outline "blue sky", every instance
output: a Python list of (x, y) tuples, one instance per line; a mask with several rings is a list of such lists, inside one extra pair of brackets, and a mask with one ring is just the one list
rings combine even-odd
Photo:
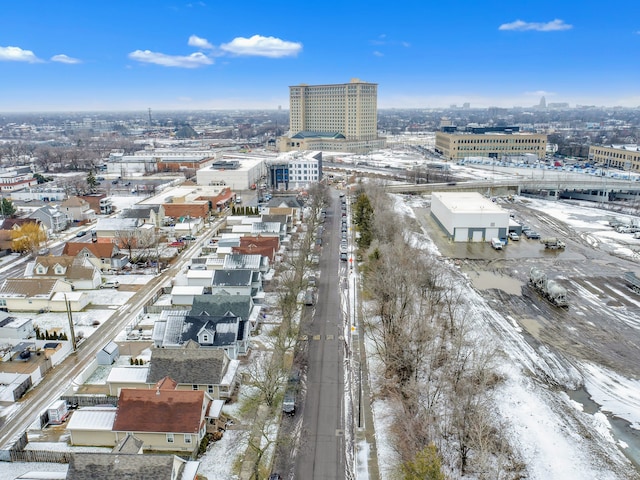
[(544, 94), (546, 101), (575, 104), (640, 106), (640, 7), (636, 0), (586, 1), (492, 1), (461, 0), (456, 2), (421, 0), (287, 2), (283, 1), (87, 0), (24, 0), (3, 2), (0, 11), (0, 111), (157, 110), (288, 108), (289, 85), (343, 83), (355, 78), (378, 84), (378, 108), (430, 108), (470, 102), (472, 107), (535, 105)]

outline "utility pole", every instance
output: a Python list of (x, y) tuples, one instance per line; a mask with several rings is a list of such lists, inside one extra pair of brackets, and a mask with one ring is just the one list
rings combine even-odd
[(74, 353), (77, 349), (77, 345), (75, 332), (73, 323), (72, 316), (70, 301), (67, 300), (67, 298), (66, 293), (64, 296), (70, 330), (70, 339), (72, 343), (72, 346)]

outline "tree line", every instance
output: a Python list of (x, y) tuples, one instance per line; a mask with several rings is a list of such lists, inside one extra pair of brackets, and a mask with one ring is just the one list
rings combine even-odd
[(501, 425), (492, 413), (494, 389), (503, 379), (495, 371), (496, 351), (474, 328), (470, 313), (470, 305), (459, 285), (459, 280), (440, 258), (426, 251), (420, 243), (422, 234), (416, 222), (393, 211), (391, 197), (374, 187), (360, 188), (355, 204), (354, 215), (363, 261), (361, 266), (366, 330), (381, 369), (379, 382), (375, 385), (376, 395), (385, 399), (394, 410), (390, 441), (399, 459), (398, 474), (404, 480), (456, 478), (471, 474), (480, 479), (518, 478), (522, 467), (507, 442)]

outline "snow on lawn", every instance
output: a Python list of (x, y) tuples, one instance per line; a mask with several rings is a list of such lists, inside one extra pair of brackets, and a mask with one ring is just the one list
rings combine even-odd
[(223, 435), (222, 439), (209, 445), (206, 453), (199, 458), (200, 466), (197, 473), (211, 480), (219, 479), (234, 480), (239, 479), (238, 475), (232, 474), (234, 464), (238, 459), (244, 455), (247, 446), (248, 438), (248, 432), (241, 430), (227, 430)]

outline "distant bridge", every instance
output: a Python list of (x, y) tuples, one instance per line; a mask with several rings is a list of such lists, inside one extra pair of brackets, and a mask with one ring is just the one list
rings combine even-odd
[(476, 191), (491, 195), (519, 194), (523, 191), (532, 192), (539, 191), (556, 192), (556, 196), (560, 192), (597, 192), (602, 195), (618, 194), (624, 196), (636, 196), (640, 194), (640, 182), (605, 177), (583, 178), (563, 178), (559, 177), (550, 179), (539, 178), (529, 179), (516, 177), (504, 179), (489, 179), (440, 183), (418, 184), (388, 184), (382, 188), (391, 193), (428, 193), (442, 191)]

